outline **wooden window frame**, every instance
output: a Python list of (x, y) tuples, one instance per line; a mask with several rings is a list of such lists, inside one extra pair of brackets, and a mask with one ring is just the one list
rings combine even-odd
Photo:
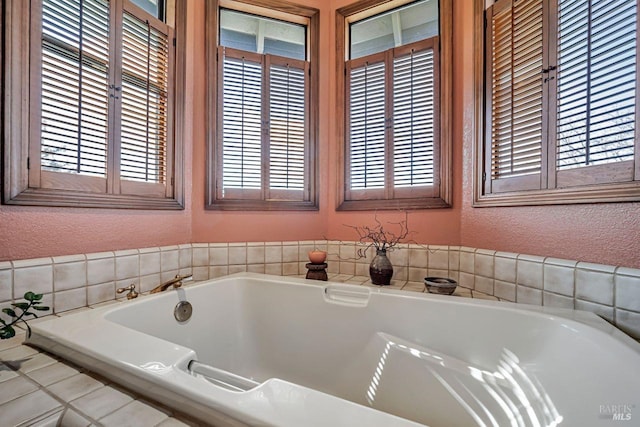
[[(625, 182), (602, 182), (600, 176), (602, 171), (606, 169), (611, 176), (618, 176), (628, 180), (628, 172), (619, 170), (623, 162), (589, 166), (561, 171), (560, 177), (553, 161), (549, 160), (551, 155), (555, 157), (555, 126), (550, 129), (547, 124), (549, 117), (555, 117), (555, 102), (549, 102), (550, 116), (543, 116), (543, 133), (550, 136), (543, 138), (549, 142), (543, 144), (543, 155), (541, 173), (537, 178), (539, 187), (535, 188), (535, 183), (529, 182), (529, 190), (503, 188), (505, 192), (493, 193), (486, 190), (485, 183), (491, 169), (490, 160), (491, 141), (489, 137), (490, 127), (491, 108), (487, 83), (490, 77), (486, 70), (486, 61), (491, 47), (486, 43), (485, 26), (485, 0), (474, 0), (474, 90), (475, 96), (474, 111), (474, 128), (475, 142), (473, 146), (473, 207), (486, 207), (601, 203), (636, 202), (640, 200), (640, 139), (636, 136), (634, 155), (634, 167), (632, 180)], [(545, 5), (545, 34), (552, 34), (555, 41), (555, 29), (548, 28), (549, 14), (557, 14), (556, 2)], [(636, 85), (636, 104), (635, 129), (636, 135), (640, 135), (640, 85)], [(640, 75), (640, 43), (636, 45), (636, 76)], [(526, 185), (525, 180), (537, 179), (532, 176), (523, 176), (518, 186)], [(545, 67), (548, 67), (550, 54), (545, 46)], [(563, 181), (564, 187), (557, 187), (558, 178)], [(555, 97), (555, 83), (552, 78), (552, 93)], [(635, 24), (640, 35), (640, 20)]]
[[(319, 61), (319, 10), (281, 0), (214, 0), (206, 2), (206, 59), (208, 72), (206, 77), (207, 113), (206, 197), (205, 208), (209, 210), (254, 211), (317, 211), (319, 207), (318, 183), (319, 179), (318, 161), (319, 155), (318, 139)], [(221, 85), (219, 81), (222, 77), (218, 63), (219, 13), (220, 6), (271, 18), (300, 23), (308, 22), (307, 31), (309, 72), (308, 97), (308, 119), (307, 132), (308, 144), (305, 161), (308, 168), (307, 199), (298, 201), (278, 200), (270, 200), (266, 197), (270, 190), (265, 188), (260, 189), (263, 195), (260, 199), (223, 199), (217, 184), (222, 166), (221, 142), (223, 137), (217, 126), (218, 116), (221, 112)]]
[(380, 210), (445, 208), (452, 207), (452, 146), (451, 135), (452, 113), (452, 0), (439, 0), (439, 21), (440, 25), (439, 44), (439, 56), (436, 60), (439, 65), (440, 86), (436, 101), (439, 97), (438, 118), (439, 129), (434, 136), (435, 143), (439, 148), (439, 166), (435, 170), (433, 197), (395, 198), (384, 198), (364, 200), (349, 200), (347, 161), (348, 149), (346, 132), (348, 128), (346, 102), (348, 97), (346, 91), (347, 83), (346, 70), (348, 43), (347, 36), (349, 23), (363, 19), (412, 2), (414, 0), (362, 0), (336, 10), (336, 68), (335, 72), (337, 89), (336, 114), (336, 137), (338, 145), (337, 211)]
[[(184, 92), (185, 87), (184, 64), (186, 25), (186, 2), (176, 2), (176, 26), (175, 33), (176, 53), (175, 68), (169, 84), (176, 93), (170, 108), (174, 109), (173, 121), (170, 125), (173, 134), (166, 149), (173, 154), (167, 163), (168, 170), (166, 188), (159, 193), (156, 188), (148, 192), (140, 189), (138, 183), (126, 183), (131, 194), (114, 191), (113, 178), (109, 178), (109, 183), (106, 193), (103, 186), (96, 192), (89, 191), (83, 186), (81, 190), (73, 189), (75, 175), (62, 178), (71, 185), (69, 189), (50, 189), (40, 185), (38, 174), (33, 172), (33, 167), (41, 162), (30, 160), (34, 155), (34, 146), (31, 142), (32, 136), (40, 132), (34, 132), (34, 113), (39, 116), (38, 105), (34, 105), (33, 99), (39, 98), (29, 72), (40, 61), (30, 53), (31, 29), (36, 19), (31, 16), (31, 1), (9, 0), (4, 3), (3, 18), (0, 23), (3, 36), (2, 85), (3, 196), (2, 204), (17, 205), (165, 210), (184, 210), (183, 170), (183, 147), (182, 143)], [(37, 144), (39, 160), (39, 140)]]

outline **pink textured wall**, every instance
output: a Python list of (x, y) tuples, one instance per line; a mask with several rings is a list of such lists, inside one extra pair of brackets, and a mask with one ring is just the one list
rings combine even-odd
[(3, 206), (0, 209), (0, 260), (10, 260), (117, 250), (178, 244), (188, 242), (190, 233), (189, 210), (176, 212), (137, 212), (118, 210), (77, 209)]
[[(336, 212), (337, 147), (334, 124), (338, 119), (330, 106), (336, 102), (334, 77), (335, 67), (334, 30), (335, 9), (349, 4), (353, 0), (299, 0), (304, 4), (321, 9), (321, 34), (330, 36), (321, 36), (320, 163), (320, 210), (316, 212), (224, 212), (204, 210), (205, 145), (204, 50), (204, 0), (189, 0), (188, 50), (187, 124), (184, 138), (186, 149), (186, 210), (178, 212), (159, 212), (0, 206), (0, 260), (17, 259), (197, 242), (308, 240), (324, 238), (350, 240), (357, 238), (344, 224), (372, 224), (374, 212)], [(415, 231), (411, 238), (421, 243), (459, 245), (620, 265), (640, 268), (640, 203), (508, 208), (472, 208), (472, 149), (474, 141), (473, 116), (473, 48), (472, 44), (473, 14), (469, 0), (454, 0), (454, 101), (453, 108), (454, 208), (411, 212), (408, 225)], [(398, 220), (398, 213), (381, 211), (380, 220)]]
[(568, 259), (640, 268), (640, 203), (569, 205), (522, 207), (472, 208), (472, 193), (473, 165), (472, 148), (474, 143), (473, 116), (473, 44), (472, 33), (474, 24), (472, 8), (463, 0), (456, 0), (455, 16), (458, 40), (454, 45), (458, 49), (457, 56), (462, 62), (456, 70), (456, 81), (460, 86), (456, 94), (462, 98), (463, 107), (461, 111), (464, 137), (463, 154), (464, 182), (462, 186), (463, 202), (461, 222), (461, 243), (465, 246)]
[(462, 222), (463, 245), (467, 246), (521, 253), (640, 268), (640, 203), (628, 203), (626, 204), (579, 205), (544, 207), (491, 208), (464, 208)]

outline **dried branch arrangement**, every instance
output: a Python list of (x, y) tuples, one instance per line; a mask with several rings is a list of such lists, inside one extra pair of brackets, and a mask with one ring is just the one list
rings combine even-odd
[(357, 259), (366, 258), (366, 254), (369, 248), (373, 247), (377, 250), (391, 251), (399, 244), (405, 242), (408, 236), (413, 233), (408, 230), (408, 215), (406, 211), (404, 213), (404, 219), (398, 222), (387, 222), (386, 225), (379, 220), (376, 213), (374, 216), (375, 226), (354, 226), (345, 224), (345, 226), (354, 229), (359, 237), (359, 242), (365, 246), (356, 250)]

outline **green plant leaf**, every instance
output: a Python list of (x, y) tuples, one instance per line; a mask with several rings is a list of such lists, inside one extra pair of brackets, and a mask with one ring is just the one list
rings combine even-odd
[(4, 325), (0, 330), (0, 339), (6, 339), (15, 336), (15, 331), (12, 326), (21, 319), (27, 328), (27, 337), (31, 335), (31, 329), (30, 327), (24, 318), (24, 316), (32, 316), (35, 318), (39, 317), (34, 313), (28, 310), (33, 307), (35, 310), (42, 311), (48, 311), (50, 307), (44, 306), (35, 306), (36, 304), (40, 304), (44, 294), (39, 294), (29, 291), (24, 294), (24, 297), (29, 303), (23, 302), (10, 303), (13, 307), (22, 311), (22, 314), (18, 315), (12, 308), (3, 308), (2, 312), (12, 317), (12, 321), (8, 323), (4, 320), (0, 319), (1, 324)]
[(9, 308), (5, 308), (1, 311), (13, 317), (18, 317), (15, 312), (15, 311)]
[(19, 308), (24, 311), (25, 311), (29, 308), (29, 304), (27, 303), (14, 303), (11, 305), (17, 308)]
[(30, 291), (29, 291), (24, 294), (24, 299), (25, 299), (32, 302), (41, 300), (43, 298), (43, 294), (36, 294)]
[(0, 339), (7, 339), (11, 338), (15, 336), (15, 330), (10, 326), (6, 326), (0, 329)]

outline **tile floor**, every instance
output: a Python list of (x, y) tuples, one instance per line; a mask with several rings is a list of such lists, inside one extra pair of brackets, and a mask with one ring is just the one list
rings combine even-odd
[(143, 399), (134, 393), (124, 389), (104, 378), (90, 372), (85, 369), (23, 344), (25, 332), (21, 331), (14, 338), (0, 342), (0, 409), (2, 426), (37, 426), (42, 427), (65, 426), (112, 426), (116, 427), (135, 426), (195, 426), (199, 423), (181, 414), (176, 414), (169, 409)]
[[(2, 426), (75, 427), (85, 426), (142, 427), (196, 426), (201, 424), (184, 415), (142, 397), (112, 382), (85, 369), (29, 346), (22, 344), (26, 335), (23, 329), (12, 339), (0, 341), (0, 410)], [(334, 274), (329, 274), (329, 281), (372, 286), (369, 277)], [(413, 292), (426, 292), (421, 282), (393, 281), (389, 288)], [(500, 300), (496, 297), (476, 291), (458, 287), (454, 295), (462, 297)]]

